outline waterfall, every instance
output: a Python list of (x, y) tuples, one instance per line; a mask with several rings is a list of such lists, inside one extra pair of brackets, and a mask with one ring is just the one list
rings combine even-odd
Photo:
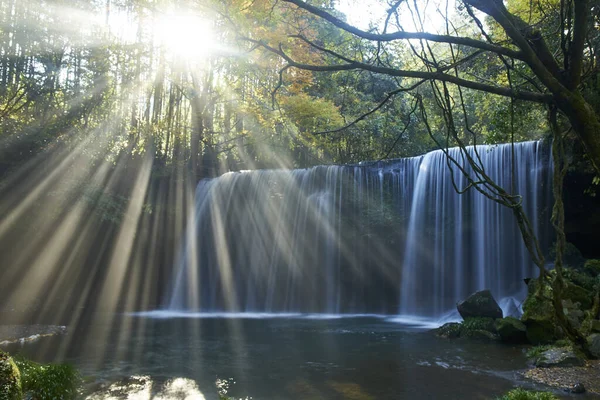
[[(422, 156), (354, 166), (321, 166), (299, 170), (263, 170), (228, 173), (218, 178), (201, 181), (197, 188), (195, 212), (187, 232), (188, 239), (176, 272), (168, 308), (172, 310), (251, 312), (372, 313), (436, 316), (453, 308), (456, 302), (476, 290), (489, 288), (497, 298), (523, 295), (526, 289), (523, 280), (536, 272), (523, 243), (512, 211), (490, 200), (472, 188), (460, 195), (454, 188), (465, 189), (469, 181), (455, 167), (450, 171), (444, 151), (433, 151)], [(551, 162), (547, 146), (538, 141), (509, 145), (468, 147), (468, 153), (481, 162), (487, 174), (509, 192), (522, 195), (523, 205), (545, 249), (551, 240), (549, 222), (551, 207)], [(449, 149), (449, 154), (458, 160), (464, 159), (459, 149)]]

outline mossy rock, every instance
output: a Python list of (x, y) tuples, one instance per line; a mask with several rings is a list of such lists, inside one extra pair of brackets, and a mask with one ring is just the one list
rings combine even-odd
[(491, 318), (477, 317), (471, 317), (465, 319), (462, 324), (465, 331), (482, 330), (487, 331), (492, 333), (496, 333), (496, 327), (494, 321), (495, 320)]
[(592, 320), (590, 323), (590, 331), (596, 333), (600, 333), (600, 320)]
[(451, 339), (460, 337), (462, 329), (462, 323), (451, 322), (445, 324), (438, 328), (434, 330), (435, 335), (444, 338)]
[(465, 330), (461, 333), (461, 337), (465, 337), (473, 340), (486, 341), (498, 341), (501, 339), (498, 335), (486, 330), (478, 329), (473, 330)]
[(584, 267), (584, 271), (591, 275), (595, 277), (600, 275), (600, 259), (590, 259), (585, 262)]
[(528, 341), (526, 333), (526, 326), (520, 320), (513, 317), (504, 317), (506, 318), (495, 320), (495, 326), (496, 330), (500, 337), (503, 342), (510, 343), (527, 343)]
[(482, 290), (472, 294), (463, 301), (462, 301), (457, 304), (457, 309), (462, 318), (464, 319), (476, 317), (497, 319), (503, 317), (502, 311), (498, 304), (491, 294), (490, 290)]
[(0, 400), (22, 400), (22, 391), (20, 371), (10, 356), (0, 350)]
[(598, 360), (600, 357), (600, 334), (596, 333), (587, 337), (587, 342), (589, 350), (593, 357), (597, 358)]
[(535, 366), (544, 368), (555, 367), (565, 367), (582, 366), (586, 363), (582, 356), (578, 354), (570, 347), (562, 347), (558, 348), (551, 348), (545, 351), (543, 351), (535, 361)]
[(551, 300), (543, 296), (539, 297), (534, 295), (529, 295), (523, 305), (524, 312), (521, 319), (526, 328), (526, 335), (529, 342), (533, 344), (548, 344), (554, 342), (560, 336), (556, 329), (557, 325), (555, 320), (554, 311)]
[(591, 308), (593, 304), (593, 297), (592, 293), (580, 286), (571, 283), (567, 285), (562, 294), (562, 298), (566, 300), (570, 300), (574, 303), (580, 303), (582, 310), (586, 310)]
[(512, 390), (505, 395), (496, 400), (558, 400), (558, 398), (551, 393), (547, 392), (541, 392), (529, 391), (521, 388), (517, 388)]

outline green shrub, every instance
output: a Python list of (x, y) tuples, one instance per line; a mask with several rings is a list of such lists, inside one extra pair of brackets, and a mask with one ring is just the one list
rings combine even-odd
[(512, 390), (502, 397), (498, 398), (498, 400), (558, 400), (558, 398), (551, 393), (547, 392), (541, 392), (529, 391), (521, 388), (517, 388)]
[(584, 266), (584, 270), (591, 275), (595, 277), (596, 276), (600, 275), (600, 259), (590, 259), (585, 262)]
[(28, 396), (37, 400), (71, 400), (76, 397), (81, 383), (81, 378), (78, 372), (73, 366), (66, 364), (41, 364), (23, 359), (17, 359), (16, 363), (21, 372), (23, 390)]
[(0, 352), (0, 400), (19, 400), (22, 398), (21, 377), (19, 371), (12, 358), (7, 354), (1, 351)]

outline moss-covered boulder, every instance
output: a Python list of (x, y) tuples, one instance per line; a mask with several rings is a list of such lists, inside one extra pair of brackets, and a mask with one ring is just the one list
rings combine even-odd
[(585, 364), (585, 360), (570, 347), (562, 347), (558, 348), (551, 348), (545, 351), (543, 351), (535, 361), (536, 367), (541, 367), (545, 368), (552, 367), (565, 367), (582, 366)]
[(587, 342), (589, 350), (593, 357), (598, 358), (600, 358), (600, 334), (594, 333), (596, 334), (589, 335), (587, 338)]
[(19, 370), (10, 356), (0, 350), (0, 400), (22, 400), (22, 393), (21, 378)]
[(560, 333), (557, 328), (553, 306), (550, 299), (543, 295), (537, 296), (531, 293), (525, 301), (523, 305), (524, 312), (521, 320), (526, 328), (526, 336), (529, 342), (536, 345), (543, 344), (549, 344), (560, 338)]
[(489, 342), (492, 341), (499, 341), (500, 339), (499, 335), (489, 331), (480, 329), (474, 329), (472, 330), (462, 330), (461, 336), (472, 340)]
[(568, 283), (562, 293), (562, 298), (565, 300), (570, 300), (574, 303), (580, 303), (582, 310), (586, 310), (591, 308), (593, 303), (593, 295), (587, 290), (580, 286), (573, 283)]
[(600, 333), (600, 320), (592, 320), (591, 323), (590, 327), (590, 331), (594, 333)]
[(445, 324), (438, 328), (433, 331), (435, 335), (443, 338), (451, 339), (460, 337), (462, 328), (462, 323), (451, 322)]
[(466, 299), (457, 304), (457, 308), (459, 313), (463, 319), (474, 318), (490, 318), (495, 319), (504, 317), (501, 309), (489, 290), (483, 290), (472, 294)]
[(495, 320), (495, 326), (496, 330), (502, 341), (508, 343), (527, 343), (528, 341), (526, 333), (526, 326), (519, 320), (513, 317), (505, 317), (505, 318)]
[(462, 324), (463, 326), (463, 330), (467, 331), (471, 331), (480, 330), (487, 331), (492, 333), (496, 333), (495, 320), (491, 318), (479, 317), (471, 317), (465, 319)]

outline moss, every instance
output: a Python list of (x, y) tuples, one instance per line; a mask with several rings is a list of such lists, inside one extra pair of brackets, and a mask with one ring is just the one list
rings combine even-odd
[(453, 322), (451, 323), (447, 323), (436, 329), (435, 332), (436, 335), (445, 338), (456, 338), (460, 337), (462, 330), (462, 324)]
[(30, 398), (40, 399), (69, 400), (73, 399), (77, 396), (78, 390), (81, 384), (81, 378), (77, 370), (69, 364), (41, 364), (23, 359), (17, 359), (16, 363), (21, 371), (22, 377), (23, 392), (27, 394)]
[(466, 318), (462, 324), (464, 330), (469, 331), (481, 330), (490, 332), (495, 333), (496, 331), (494, 319), (490, 318), (478, 317), (470, 317)]
[(0, 400), (20, 400), (22, 397), (22, 393), (21, 378), (19, 370), (11, 357), (7, 354), (1, 351), (0, 352)]
[(558, 400), (558, 398), (551, 393), (547, 392), (541, 392), (529, 391), (521, 388), (517, 388), (512, 390), (502, 397), (498, 398), (498, 400)]
[(580, 286), (575, 284), (568, 284), (563, 291), (562, 295), (563, 299), (569, 299), (574, 303), (578, 302), (581, 306), (581, 309), (586, 310), (592, 308), (593, 300), (592, 293)]

